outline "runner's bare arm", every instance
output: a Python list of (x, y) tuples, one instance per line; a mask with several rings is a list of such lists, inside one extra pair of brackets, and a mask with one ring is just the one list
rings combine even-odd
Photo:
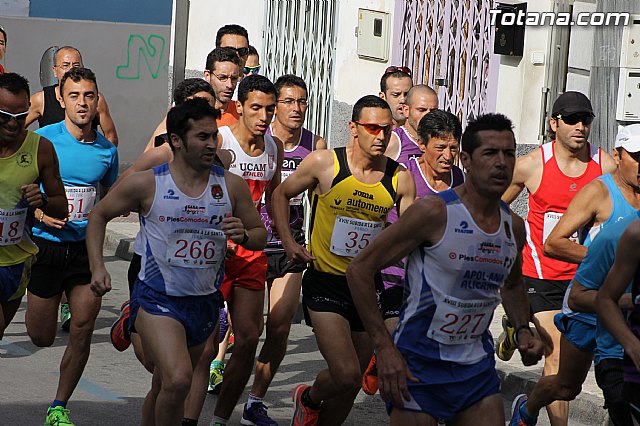
[(101, 128), (105, 137), (110, 141), (117, 147), (119, 142), (115, 124), (110, 114), (109, 108), (103, 94), (99, 92), (99, 96), (97, 110), (97, 114), (99, 118)]
[(529, 188), (531, 190), (532, 185), (535, 185), (536, 190), (542, 176), (542, 169), (541, 150), (537, 148), (536, 150), (526, 155), (517, 158), (512, 180), (511, 184), (502, 196), (502, 200), (509, 204), (515, 200), (525, 187)]
[[(573, 279), (568, 299), (568, 305), (571, 310), (577, 312), (596, 313), (596, 298), (599, 290), (585, 287), (575, 279)], [(624, 293), (617, 302), (620, 309), (627, 310), (633, 309), (633, 301), (630, 293)]]
[(62, 180), (60, 175), (58, 159), (53, 144), (47, 139), (41, 136), (38, 151), (38, 158), (39, 180), (48, 199), (47, 205), (42, 207), (42, 201), (38, 184), (33, 185), (37, 190), (37, 194), (40, 198), (40, 204), (32, 204), (29, 198), (26, 199), (35, 207), (40, 207), (46, 215), (60, 219), (66, 218), (68, 214), (67, 200)]
[(579, 264), (587, 253), (587, 247), (571, 240), (572, 235), (586, 225), (597, 219), (598, 212), (606, 208), (605, 203), (608, 202), (609, 210), (610, 214), (611, 202), (606, 187), (601, 180), (597, 179), (588, 184), (578, 192), (570, 203), (562, 217), (547, 238), (544, 244), (543, 252), (545, 256), (564, 261)]
[(413, 203), (416, 197), (416, 190), (414, 180), (410, 172), (404, 167), (400, 166), (401, 170), (398, 175), (398, 185), (397, 192), (396, 207), (400, 215)]
[(143, 152), (147, 152), (155, 147), (155, 140), (156, 136), (166, 133), (166, 116), (165, 116), (155, 129), (150, 139), (145, 147)]
[(248, 185), (242, 178), (229, 172), (225, 172), (225, 178), (233, 206), (233, 216), (224, 218), (222, 224), (222, 229), (229, 239), (249, 250), (263, 250), (266, 244), (267, 236), (265, 227), (258, 211), (253, 203)]
[(625, 354), (633, 360), (636, 368), (640, 370), (640, 340), (629, 328), (617, 303), (636, 272), (640, 258), (640, 252), (637, 248), (640, 244), (640, 220), (636, 220), (628, 226), (619, 241), (616, 254), (615, 261), (596, 297), (596, 310), (598, 317), (613, 336), (623, 346)]
[(316, 135), (314, 143), (314, 150), (328, 149), (327, 148), (327, 143), (324, 138), (321, 137)]
[(159, 147), (152, 148), (150, 151), (143, 152), (133, 164), (120, 175), (112, 187), (113, 188), (120, 184), (125, 178), (134, 173), (148, 170), (152, 168), (166, 163), (172, 160), (173, 156), (170, 147), (166, 144)]
[(409, 399), (406, 379), (416, 380), (407, 367), (403, 357), (395, 347), (389, 333), (386, 328), (376, 301), (374, 276), (380, 269), (395, 263), (421, 244), (433, 244), (441, 239), (446, 225), (446, 208), (443, 201), (438, 197), (427, 197), (413, 203), (396, 222), (381, 232), (366, 249), (353, 259), (347, 269), (347, 281), (357, 310), (371, 338), (376, 352), (379, 383), (382, 399), (393, 401), (394, 406), (403, 407), (404, 401)]
[(535, 365), (542, 357), (544, 347), (542, 341), (538, 338), (534, 336), (530, 329), (527, 331), (521, 327), (528, 327), (530, 316), (529, 305), (527, 297), (521, 268), (522, 264), (522, 252), (525, 242), (525, 228), (523, 220), (513, 212), (512, 215), (513, 232), (518, 248), (517, 256), (513, 261), (513, 265), (501, 291), (502, 304), (511, 323), (518, 331), (516, 338), (518, 343), (518, 348), (524, 365)]
[(86, 232), (86, 243), (92, 275), (91, 289), (98, 298), (111, 290), (111, 284), (110, 277), (104, 265), (103, 254), (103, 246), (107, 222), (116, 217), (134, 210), (139, 211), (144, 214), (151, 207), (155, 190), (155, 183), (153, 170), (133, 174), (127, 178), (119, 185), (111, 190), (107, 196), (95, 205), (89, 216)]
[(400, 141), (396, 133), (392, 132), (390, 139), (384, 154), (385, 155), (390, 158), (395, 160), (398, 157), (400, 149)]
[(42, 116), (44, 108), (44, 91), (40, 91), (33, 94), (30, 98), (30, 104), (29, 113), (25, 122), (25, 127), (28, 127), (40, 117)]

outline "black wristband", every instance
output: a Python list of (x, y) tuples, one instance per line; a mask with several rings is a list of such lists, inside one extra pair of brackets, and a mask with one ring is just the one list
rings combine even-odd
[(41, 192), (41, 197), (42, 203), (41, 207), (45, 207), (48, 203), (48, 197), (45, 192)]
[(249, 240), (249, 236), (246, 230), (244, 232), (244, 236), (242, 240), (238, 244), (242, 246)]
[(518, 342), (518, 336), (520, 331), (524, 330), (528, 330), (532, 337), (534, 336), (533, 332), (529, 324), (525, 324), (518, 327), (516, 329), (514, 333), (514, 340), (517, 346)]

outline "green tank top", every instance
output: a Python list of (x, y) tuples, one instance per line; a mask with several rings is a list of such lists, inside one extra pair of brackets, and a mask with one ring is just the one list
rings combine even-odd
[(19, 264), (37, 253), (38, 249), (30, 237), (33, 218), (33, 209), (29, 207), (27, 201), (23, 198), (21, 189), (22, 185), (34, 183), (38, 180), (39, 174), (37, 158), (40, 136), (28, 130), (25, 140), (15, 153), (8, 157), (0, 157), (0, 266), (6, 266)]

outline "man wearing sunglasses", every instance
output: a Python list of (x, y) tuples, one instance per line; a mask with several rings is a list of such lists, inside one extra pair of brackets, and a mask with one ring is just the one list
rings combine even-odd
[(237, 54), (240, 59), (240, 68), (242, 69), (246, 64), (248, 56), (250, 52), (249, 45), (249, 39), (247, 30), (242, 26), (235, 24), (231, 24), (221, 27), (218, 31), (216, 37), (216, 47), (227, 47), (233, 49)]
[(260, 74), (260, 70), (261, 68), (259, 55), (256, 48), (250, 45), (249, 48), (249, 52), (247, 60), (243, 69), (243, 74), (245, 77), (249, 75), (256, 74)]
[(100, 186), (106, 193), (118, 177), (118, 158), (116, 146), (92, 128), (92, 122), (97, 112), (99, 94), (95, 75), (90, 69), (73, 67), (61, 78), (60, 89), (66, 120), (41, 128), (36, 132), (51, 140), (60, 159), (60, 171), (68, 201), (68, 217), (62, 220), (52, 217), (37, 209), (35, 213), (36, 223), (33, 229), (34, 239), (40, 250), (33, 268), (28, 290), (28, 309), (26, 315), (27, 331), (33, 343), (41, 348), (51, 346), (55, 340), (57, 324), (56, 315), (62, 294), (66, 294), (71, 311), (69, 338), (60, 366), (60, 376), (55, 398), (47, 412), (45, 425), (70, 424), (66, 405), (81, 377), (89, 356), (91, 339), (97, 316), (100, 310), (101, 300), (93, 295), (90, 288), (91, 276), (85, 239), (88, 217), (99, 196)]
[[(234, 350), (224, 369), (223, 381), (214, 413), (214, 424), (223, 425), (227, 423), (245, 387), (252, 372), (259, 338), (262, 330), (262, 321), (267, 263), (266, 256), (262, 250), (256, 251), (248, 250), (240, 245), (231, 244), (232, 255), (225, 262), (225, 277), (220, 289), (228, 306), (235, 337)], [(267, 211), (271, 211), (271, 195), (280, 182), (280, 174), (283, 161), (283, 147), (281, 142), (267, 133), (275, 111), (277, 92), (272, 82), (260, 75), (254, 75), (244, 78), (239, 85), (237, 107), (239, 115), (239, 121), (229, 126), (220, 127), (219, 131), (222, 141), (221, 147), (232, 152), (232, 161), (229, 167), (230, 172), (242, 176), (249, 186), (255, 206), (259, 210), (264, 202)]]
[[(577, 269), (577, 264), (550, 258), (544, 251), (544, 243), (565, 212), (574, 196), (587, 184), (604, 173), (611, 173), (616, 169), (615, 161), (605, 152), (587, 141), (594, 116), (591, 103), (585, 95), (579, 92), (570, 91), (560, 95), (553, 105), (549, 126), (555, 135), (555, 140), (518, 159), (511, 185), (503, 197), (506, 202), (511, 203), (525, 187), (528, 191), (529, 210), (527, 218), (529, 242), (523, 252), (523, 273), (528, 290), (533, 321), (545, 344), (545, 362), (543, 372), (544, 376), (558, 373), (561, 334), (554, 324), (554, 316), (560, 312), (566, 290)], [(558, 401), (546, 407), (552, 424), (568, 421), (568, 402)], [(504, 319), (505, 332), (498, 348), (498, 357), (508, 361), (513, 350), (509, 337), (514, 331), (506, 328), (510, 323)], [(578, 235), (573, 235), (574, 241), (578, 241)]]
[[(61, 98), (59, 83), (54, 85), (45, 87), (41, 91), (37, 92), (31, 96), (30, 114), (27, 118), (26, 125), (27, 127), (37, 119), (40, 127), (42, 127), (59, 122), (64, 120), (65, 114), (60, 102)], [(60, 83), (65, 73), (72, 68), (83, 67), (83, 62), (80, 52), (76, 48), (69, 46), (64, 46), (56, 50), (54, 57), (53, 73)], [(110, 114), (109, 108), (104, 96), (100, 93), (97, 113), (92, 124), (94, 130), (100, 126), (105, 137), (117, 147), (119, 141), (114, 122)]]
[[(367, 95), (356, 102), (349, 125), (350, 140), (346, 147), (312, 152), (300, 163), (295, 172), (278, 187), (274, 195), (274, 221), (289, 260), (310, 265), (301, 280), (306, 323), (312, 326), (318, 346), (329, 367), (317, 375), (313, 386), (299, 385), (294, 390), (295, 412), (292, 425), (342, 424), (348, 415), (359, 390), (362, 375), (372, 355), (372, 345), (357, 311), (347, 284), (346, 269), (352, 259), (378, 235), (384, 226), (388, 212), (397, 207), (401, 215), (415, 198), (415, 189), (412, 177), (406, 169), (384, 155), (391, 134), (392, 116), (388, 103), (374, 95)], [(309, 242), (309, 251), (296, 240), (289, 226), (290, 201), (308, 189), (313, 194)]]
[[(613, 154), (617, 161), (617, 168), (615, 172), (603, 175), (586, 185), (572, 200), (563, 216), (546, 240), (544, 248), (548, 256), (579, 265), (577, 271), (566, 292), (562, 307), (562, 312), (554, 317), (554, 322), (562, 334), (560, 342), (560, 361), (558, 374), (542, 377), (527, 398), (523, 395), (514, 407), (512, 424), (520, 418), (523, 425), (532, 425), (541, 408), (556, 400), (573, 400), (579, 391), (594, 360), (596, 381), (603, 391), (610, 419), (617, 426), (633, 424), (629, 407), (623, 398), (623, 349), (603, 327), (598, 327), (595, 312), (595, 298), (613, 262), (617, 242), (628, 223), (636, 219), (640, 203), (640, 184), (638, 171), (640, 154), (640, 123), (622, 128), (617, 135)], [(586, 235), (582, 246), (571, 238), (576, 232)], [(626, 297), (619, 302), (626, 309), (632, 309), (631, 300)]]
[[(2, 73), (0, 77), (0, 340), (19, 307), (30, 278), (31, 265), (38, 251), (36, 244), (31, 240), (31, 229), (33, 210), (37, 207), (53, 217), (64, 218), (67, 214), (66, 200), (63, 183), (60, 178), (56, 153), (50, 141), (26, 129), (25, 122), (29, 107), (29, 83), (25, 78), (14, 73)], [(42, 193), (38, 184), (42, 184)]]
[(411, 70), (407, 67), (390, 66), (385, 71), (380, 80), (380, 91), (379, 96), (383, 99), (387, 101), (391, 109), (394, 124), (394, 128), (401, 126), (405, 123), (406, 117), (404, 110), (404, 106), (407, 95), (413, 84)]

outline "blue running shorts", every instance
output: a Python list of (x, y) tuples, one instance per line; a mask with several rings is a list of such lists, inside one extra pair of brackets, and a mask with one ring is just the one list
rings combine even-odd
[(562, 313), (559, 313), (554, 316), (554, 323), (556, 327), (562, 334), (565, 338), (580, 350), (593, 352), (596, 348), (596, 326), (589, 324), (574, 317), (572, 317)]

